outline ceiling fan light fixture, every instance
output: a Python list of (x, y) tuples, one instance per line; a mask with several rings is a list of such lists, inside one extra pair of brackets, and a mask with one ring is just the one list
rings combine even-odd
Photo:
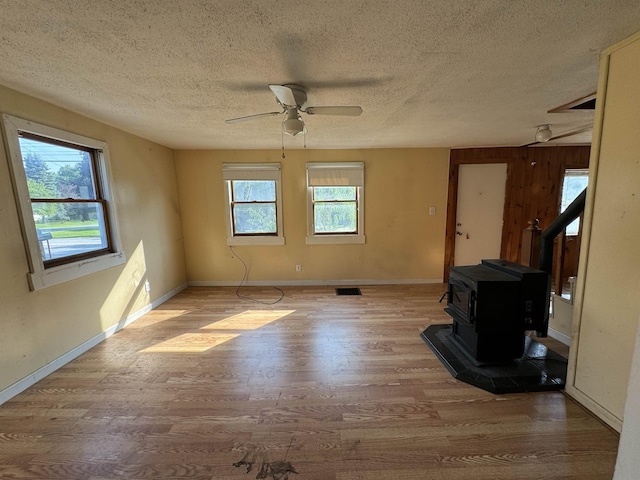
[(305, 132), (305, 125), (298, 113), (295, 109), (289, 109), (287, 113), (286, 119), (282, 122), (282, 126), (284, 133), (294, 137)]
[(552, 132), (550, 129), (551, 124), (544, 124), (538, 126), (537, 129), (535, 136), (535, 140), (538, 142), (545, 142), (549, 141), (552, 137)]

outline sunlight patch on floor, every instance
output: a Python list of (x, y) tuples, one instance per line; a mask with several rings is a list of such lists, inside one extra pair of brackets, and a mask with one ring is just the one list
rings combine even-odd
[(201, 328), (208, 330), (253, 330), (262, 327), (288, 315), (295, 312), (295, 310), (248, 310), (244, 312), (224, 319)]
[[(140, 353), (203, 353), (241, 335), (243, 333), (227, 333), (231, 330), (240, 331), (252, 331), (258, 329), (295, 312), (295, 310), (247, 310), (247, 311), (231, 316), (199, 328), (197, 332), (182, 334), (156, 344), (141, 350)], [(189, 312), (181, 310), (164, 310), (152, 312), (139, 320), (141, 327), (183, 315)], [(222, 330), (216, 333), (215, 330)]]
[(174, 319), (183, 315), (189, 313), (189, 310), (155, 310), (148, 313), (135, 322), (131, 323), (127, 328), (129, 329), (142, 328), (150, 326), (159, 323), (163, 321)]
[(201, 333), (189, 333), (183, 334), (152, 346), (141, 350), (141, 353), (203, 353), (210, 349), (220, 345), (239, 336), (241, 334), (213, 333)]

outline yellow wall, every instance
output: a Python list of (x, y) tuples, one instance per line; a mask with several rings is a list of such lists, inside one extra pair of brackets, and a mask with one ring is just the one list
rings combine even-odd
[(637, 130), (640, 124), (640, 40), (638, 36), (632, 41), (628, 41), (604, 53), (598, 95), (599, 123), (594, 132), (587, 209), (585, 215), (585, 232), (581, 254), (576, 309), (573, 328), (572, 361), (567, 391), (598, 413), (618, 430), (622, 423), (629, 376), (640, 312), (640, 255), (638, 247), (640, 236), (640, 137)]
[[(34, 292), (30, 291), (27, 279), (28, 265), (10, 178), (5, 146), (0, 136), (0, 392), (144, 307), (153, 301), (184, 284), (186, 277), (174, 158), (171, 150), (6, 88), (0, 86), (0, 112), (108, 142), (110, 147), (112, 182), (121, 236), (127, 258), (127, 264)], [(150, 294), (142, 287), (146, 278), (151, 284)]]
[[(176, 157), (188, 276), (191, 283), (234, 284), (242, 279), (243, 269), (226, 244), (225, 215), (222, 174), (222, 162), (282, 162), (283, 217), (286, 246), (239, 246), (233, 248), (250, 266), (248, 281), (258, 283), (271, 281), (284, 283), (358, 280), (383, 281), (437, 281), (442, 278), (443, 268), (449, 149), (379, 149), (375, 150), (288, 150), (284, 160), (278, 150), (212, 151), (176, 151)], [(365, 225), (366, 245), (306, 245), (307, 224), (306, 195), (306, 162), (324, 162), (329, 161), (362, 161), (365, 165)], [(429, 206), (436, 206), (436, 215), (429, 216)], [(295, 272), (295, 264), (302, 265), (302, 272)]]

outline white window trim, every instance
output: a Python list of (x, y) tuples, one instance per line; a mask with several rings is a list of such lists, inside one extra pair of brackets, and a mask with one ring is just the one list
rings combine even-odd
[[(307, 228), (306, 245), (345, 244), (366, 244), (366, 239), (364, 232), (364, 162), (316, 162), (307, 164)], [(355, 186), (357, 190), (358, 234), (315, 234), (314, 229), (313, 194), (312, 182), (318, 186), (322, 185), (331, 186)]]
[[(104, 142), (19, 118), (3, 114), (4, 129), (14, 190), (21, 218), (21, 223), (29, 265), (28, 279), (31, 290), (38, 290), (69, 281), (125, 263), (126, 259), (120, 238), (116, 211), (114, 207), (113, 196), (110, 184), (111, 176), (109, 152), (108, 144)], [(100, 177), (102, 188), (102, 197), (106, 200), (108, 217), (114, 252), (79, 261), (45, 269), (40, 253), (35, 223), (33, 219), (30, 196), (19, 143), (19, 132), (25, 132), (91, 148), (99, 151), (96, 174)]]
[[(227, 245), (231, 246), (250, 245), (285, 245), (285, 240), (283, 226), (282, 191), (281, 186), (281, 163), (222, 163), (225, 201), (225, 208), (227, 240)], [(230, 186), (232, 180), (274, 180), (276, 189), (276, 211), (277, 235), (250, 235), (234, 236), (232, 221), (231, 205), (232, 194)]]

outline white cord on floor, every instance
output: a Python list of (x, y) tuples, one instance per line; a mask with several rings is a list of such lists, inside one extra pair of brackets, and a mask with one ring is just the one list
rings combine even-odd
[(267, 302), (255, 299), (251, 297), (240, 294), (240, 288), (242, 287), (248, 276), (248, 268), (246, 264), (242, 258), (235, 252), (232, 246), (229, 247), (232, 253), (242, 264), (244, 268), (244, 274), (242, 279), (236, 290), (236, 296), (239, 298), (248, 300), (257, 303), (265, 305), (273, 305), (279, 303), (284, 297), (284, 291), (278, 287), (272, 285), (272, 288), (280, 292), (280, 297), (276, 300), (271, 302)]

